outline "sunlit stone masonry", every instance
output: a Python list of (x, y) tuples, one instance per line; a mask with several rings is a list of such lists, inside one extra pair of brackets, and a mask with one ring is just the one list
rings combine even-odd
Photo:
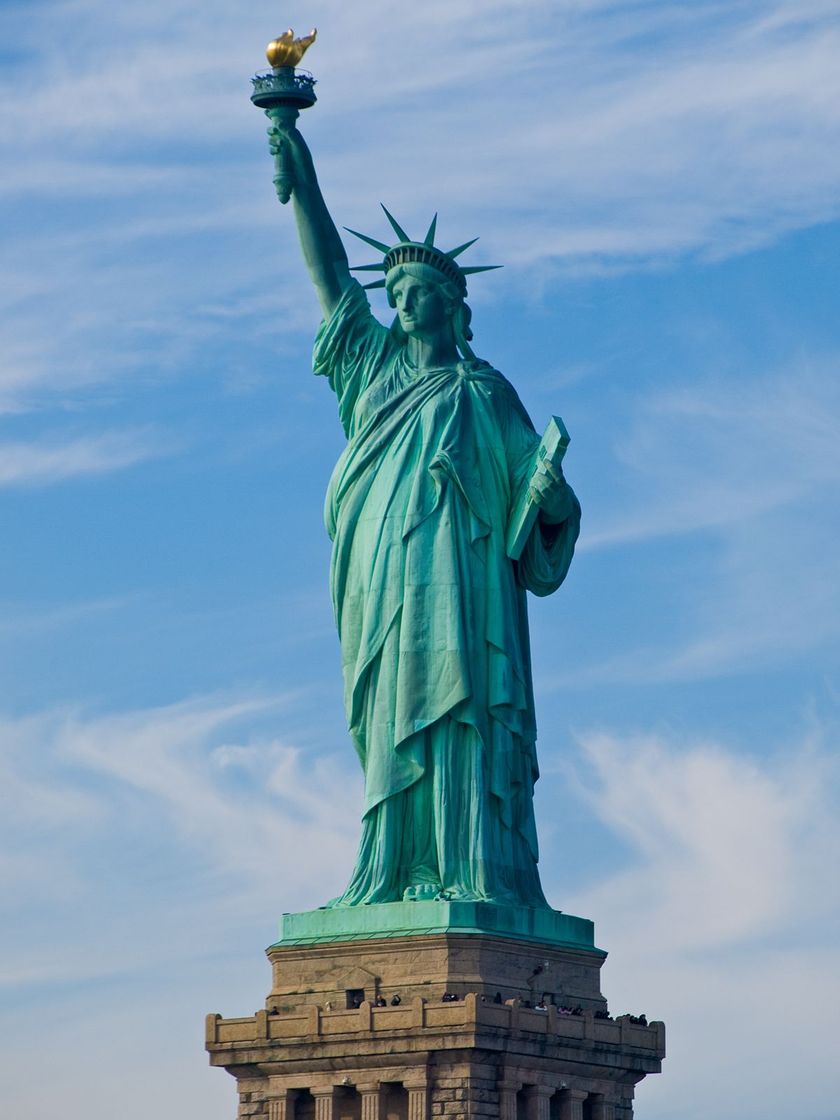
[[(386, 935), (347, 934), (347, 912), (326, 911), (284, 916), (284, 938), (268, 950), (274, 980), (264, 1009), (247, 1018), (207, 1017), (207, 1047), (212, 1065), (225, 1068), (238, 1080), (240, 1120), (425, 1120), (436, 1117), (514, 1120), (631, 1120), (635, 1085), (647, 1074), (659, 1072), (666, 1047), (664, 1024), (625, 1014), (612, 1019), (600, 989), (600, 970), (606, 954), (594, 947), (592, 922), (546, 910), (523, 938), (521, 913), (491, 928), (502, 907), (437, 902), (365, 907), (365, 924), (372, 927), (384, 908), (391, 928)], [(400, 933), (396, 911), (401, 911), (415, 931)], [(328, 940), (342, 924), (346, 940)], [(415, 927), (424, 920), (434, 923), (423, 933)]]

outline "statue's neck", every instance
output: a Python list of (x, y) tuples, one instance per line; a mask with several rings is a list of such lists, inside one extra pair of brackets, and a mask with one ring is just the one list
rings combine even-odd
[(410, 364), (420, 371), (454, 365), (460, 360), (460, 356), (451, 339), (438, 335), (430, 337), (422, 337), (414, 334), (408, 336), (406, 355)]

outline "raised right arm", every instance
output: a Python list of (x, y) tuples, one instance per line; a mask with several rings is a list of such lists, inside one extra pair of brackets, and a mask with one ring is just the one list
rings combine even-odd
[(291, 163), (293, 176), (292, 198), (299, 237), (304, 260), (317, 293), (325, 319), (331, 316), (351, 280), (348, 259), (336, 227), (325, 204), (317, 179), (311, 154), (300, 132), (294, 127), (288, 130), (272, 127), (268, 133), (273, 154), (281, 144), (285, 149), (285, 158)]

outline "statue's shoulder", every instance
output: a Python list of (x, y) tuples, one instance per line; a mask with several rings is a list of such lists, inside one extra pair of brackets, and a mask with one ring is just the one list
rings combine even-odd
[(473, 358), (461, 360), (456, 367), (459, 375), (467, 379), (482, 381), (512, 387), (503, 374), (489, 363), (482, 359)]
[(499, 393), (511, 395), (514, 400), (519, 403), (519, 395), (502, 372), (481, 358), (467, 358), (467, 360), (458, 363), (458, 370), (461, 375), (473, 380), (486, 382), (489, 389)]
[(483, 383), (489, 396), (495, 401), (522, 414), (527, 418), (527, 414), (516, 390), (511, 382), (497, 369), (487, 362), (481, 359), (469, 359), (459, 363), (459, 371), (465, 378), (470, 379)]
[(343, 363), (349, 361), (356, 362), (367, 357), (379, 358), (385, 349), (394, 349), (389, 330), (373, 314), (366, 293), (354, 278), (347, 287), (329, 317), (321, 322), (314, 343), (314, 364), (316, 373), (326, 372), (328, 367), (337, 361)]

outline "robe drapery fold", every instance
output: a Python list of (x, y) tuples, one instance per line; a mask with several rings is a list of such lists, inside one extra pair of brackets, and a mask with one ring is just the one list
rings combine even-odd
[(431, 883), (447, 895), (545, 906), (536, 869), (537, 844), (532, 805), (533, 784), (538, 775), (525, 589), (544, 596), (559, 587), (571, 562), (581, 514), (575, 498), (567, 521), (546, 531), (536, 525), (517, 564), (505, 555), (505, 532), (513, 503), (530, 479), (539, 438), (511, 384), (488, 364), (474, 360), (420, 372), (408, 364), (405, 348), (373, 317), (362, 288), (354, 281), (316, 339), (313, 367), (334, 389), (348, 443), (335, 468), (327, 492), (325, 519), (332, 540), (331, 591), (341, 645), (347, 720), (365, 776), (363, 834), (352, 882), (337, 904), (392, 901), (419, 883)]

